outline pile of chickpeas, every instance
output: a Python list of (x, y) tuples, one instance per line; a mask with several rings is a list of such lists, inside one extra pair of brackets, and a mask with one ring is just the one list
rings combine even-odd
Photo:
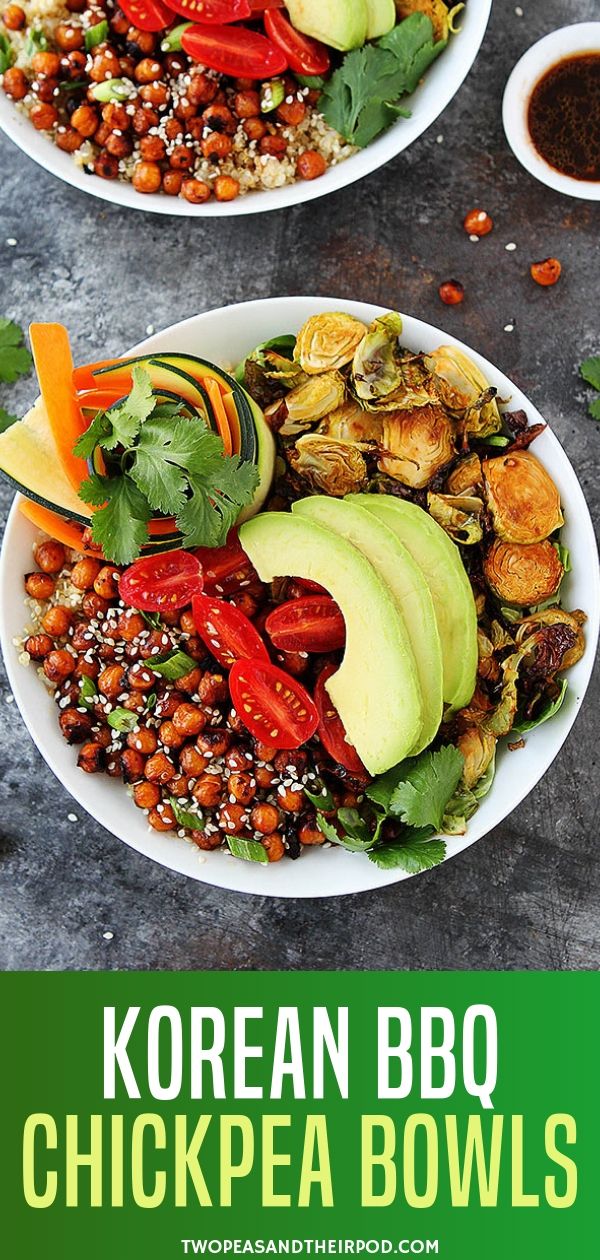
[[(316, 825), (315, 811), (304, 792), (305, 786), (314, 791), (317, 774), (324, 777), (312, 750), (279, 751), (252, 738), (231, 706), (227, 677), (196, 634), (191, 609), (161, 615), (161, 629), (150, 628), (141, 613), (123, 604), (118, 593), (119, 568), (87, 555), (71, 563), (63, 545), (50, 539), (35, 546), (37, 570), (25, 575), (25, 589), (36, 609), (36, 630), (24, 642), (25, 653), (42, 669), (58, 705), (60, 730), (68, 743), (79, 746), (78, 765), (86, 773), (105, 773), (130, 785), (135, 804), (146, 813), (151, 828), (185, 835), (204, 851), (220, 847), (230, 835), (260, 841), (270, 861), (299, 856), (303, 845), (321, 845), (325, 838)], [(177, 646), (196, 663), (191, 671), (172, 683), (155, 673), (146, 660)], [(184, 810), (202, 809), (204, 822), (197, 828), (180, 828), (170, 798), (175, 798)], [(116, 707), (131, 712), (138, 718), (132, 730), (119, 734), (107, 720)], [(351, 785), (333, 784), (334, 804), (355, 807), (359, 800)], [(241, 590), (237, 603), (247, 614), (258, 611), (260, 594)], [(92, 679), (96, 690), (88, 708), (82, 701), (82, 678)], [(306, 668), (306, 657), (289, 653), (287, 667)], [(63, 592), (69, 591), (69, 602), (57, 602)]]
[[(73, 154), (88, 140), (97, 149), (88, 169), (106, 181), (123, 177), (122, 161), (137, 156), (130, 180), (139, 193), (166, 193), (200, 205), (213, 196), (219, 201), (231, 201), (240, 194), (240, 182), (230, 174), (219, 174), (208, 182), (193, 175), (198, 160), (204, 158), (216, 167), (233, 153), (233, 137), (240, 126), (259, 154), (282, 158), (289, 144), (282, 130), (300, 123), (319, 94), (311, 92), (301, 95), (295, 78), (285, 78), (285, 100), (271, 113), (264, 115), (255, 80), (231, 80), (202, 71), (182, 52), (161, 52), (160, 43), (165, 32), (153, 33), (136, 29), (118, 8), (109, 7), (108, 0), (64, 0), (75, 20), (57, 26), (54, 36), (55, 50), (34, 52), (28, 72), (12, 66), (3, 74), (3, 91), (16, 102), (31, 94), (36, 98), (28, 113), (35, 128), (50, 133), (59, 149)], [(130, 101), (99, 103), (90, 89), (110, 79), (126, 79), (136, 86)], [(296, 158), (297, 177), (310, 180), (324, 174), (327, 162), (317, 150), (305, 150)], [(83, 16), (93, 25), (107, 19), (111, 39), (86, 52)], [(2, 22), (9, 32), (25, 29), (26, 13), (14, 2), (3, 11)], [(184, 88), (174, 86), (182, 74), (190, 77)]]

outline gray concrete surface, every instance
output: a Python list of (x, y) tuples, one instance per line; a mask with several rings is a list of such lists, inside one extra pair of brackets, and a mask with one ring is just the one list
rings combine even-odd
[[(357, 186), (289, 213), (215, 222), (152, 217), (107, 206), (59, 183), (0, 138), (0, 266), (2, 270), (2, 312), (22, 322), (57, 317), (69, 326), (78, 358), (121, 351), (142, 337), (148, 323), (161, 327), (201, 310), (248, 298), (309, 292), (380, 302), (442, 325), (483, 352), (520, 385), (547, 416), (574, 463), (592, 509), (598, 505), (599, 426), (588, 417), (576, 366), (586, 354), (600, 350), (598, 299), (600, 206), (564, 198), (538, 185), (520, 169), (507, 148), (501, 126), (501, 94), (512, 64), (535, 39), (564, 22), (600, 17), (597, 0), (522, 0), (522, 17), (509, 0), (495, 0), (493, 18), (476, 66), (447, 112), (411, 150)], [(596, 968), (600, 963), (600, 855), (597, 806), (598, 678), (574, 730), (553, 767), (526, 802), (487, 838), (445, 867), (387, 891), (333, 901), (285, 902), (241, 897), (193, 883), (153, 865), (84, 817), (77, 826), (67, 820), (74, 805), (37, 754), (2, 683), (0, 769), (4, 803), (0, 817), (0, 964), (8, 969), (195, 968)], [(541, 290), (528, 278), (529, 261), (552, 254), (560, 257), (565, 272), (556, 290)], [(495, 220), (494, 234), (474, 246), (460, 227), (465, 212), (475, 205), (485, 207)], [(468, 294), (461, 308), (443, 308), (436, 294), (439, 281), (460, 278)], [(30, 379), (2, 396), (3, 405), (24, 406), (33, 394)], [(5, 513), (12, 495), (3, 484), (0, 494)]]

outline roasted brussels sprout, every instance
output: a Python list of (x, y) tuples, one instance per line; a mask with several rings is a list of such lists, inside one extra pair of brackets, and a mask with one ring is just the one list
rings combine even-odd
[(330, 412), (340, 407), (345, 395), (345, 384), (341, 375), (336, 371), (329, 371), (315, 377), (305, 378), (302, 383), (288, 393), (285, 400), (287, 408), (288, 416), (281, 432), (285, 435), (297, 432), (321, 419)]
[(357, 397), (362, 400), (376, 401), (389, 395), (401, 385), (402, 381), (399, 344), (398, 339), (402, 329), (402, 320), (399, 314), (391, 312), (374, 321), (357, 347), (353, 359), (352, 371), (353, 387)]
[(426, 367), (431, 371), (440, 400), (461, 422), (464, 431), (480, 438), (495, 434), (502, 426), (501, 416), (495, 398), (495, 393), (475, 363), (455, 346), (441, 346), (425, 357)]
[(311, 316), (301, 328), (297, 337), (294, 357), (309, 376), (340, 368), (351, 361), (358, 345), (366, 332), (366, 326), (353, 317), (343, 313), (333, 312)]
[(451, 33), (455, 33), (456, 28), (454, 22), (458, 14), (464, 7), (464, 3), (459, 3), (450, 8), (441, 0), (395, 0), (398, 18), (402, 20), (417, 11), (424, 14), (431, 19), (435, 41), (447, 41)]
[(305, 480), (313, 489), (322, 491), (334, 497), (341, 497), (364, 489), (367, 482), (367, 470), (365, 461), (358, 447), (352, 443), (332, 440), (326, 437), (315, 434), (306, 434), (298, 440), (288, 454), (288, 460), (294, 472)]
[(524, 649), (513, 653), (504, 660), (501, 667), (503, 678), (500, 702), (495, 709), (484, 718), (481, 724), (482, 731), (497, 738), (508, 734), (512, 728), (516, 716), (518, 703), (517, 684), (521, 664), (527, 653)]
[(569, 644), (561, 656), (560, 670), (568, 669), (580, 660), (585, 650), (585, 640), (583, 629), (586, 619), (586, 614), (577, 609), (570, 613), (558, 607), (552, 607), (529, 616), (522, 620), (516, 630), (516, 643), (521, 646), (534, 633), (541, 630), (545, 627), (561, 626), (570, 631), (571, 638)]
[(454, 541), (463, 545), (470, 545), (480, 542), (483, 536), (482, 520), (483, 504), (482, 499), (472, 496), (464, 496), (429, 493), (427, 500), (429, 513)]
[(480, 457), (474, 452), (460, 459), (447, 478), (446, 487), (448, 493), (454, 495), (477, 495), (483, 486), (483, 475)]
[(518, 450), (511, 453), (483, 461), (483, 472), (488, 503), (493, 519), (496, 534), (504, 540), (519, 543), (537, 543), (546, 538), (563, 524), (559, 493), (551, 477), (536, 457), (526, 450)]
[(334, 439), (360, 443), (382, 441), (383, 427), (383, 420), (372, 413), (364, 411), (357, 402), (350, 398), (345, 400), (341, 406), (327, 415), (319, 427), (319, 433)]
[(499, 676), (499, 665), (494, 653), (495, 653), (494, 645), (490, 638), (485, 634), (481, 628), (478, 628), (477, 634), (478, 650), (478, 674), (481, 678), (485, 678), (488, 682), (495, 683)]
[(383, 451), (378, 462), (380, 470), (404, 484), (416, 488), (422, 488), (454, 457), (455, 450), (451, 422), (440, 406), (432, 404), (406, 412), (402, 411), (384, 416), (383, 433)]
[(557, 594), (564, 572), (557, 548), (546, 540), (535, 544), (509, 543), (497, 538), (488, 550), (484, 559), (484, 571), (487, 582), (494, 593), (503, 603), (520, 607), (533, 607), (550, 599)]
[(496, 746), (496, 739), (492, 734), (484, 730), (478, 725), (473, 724), (468, 726), (459, 736), (457, 740), (457, 745), (464, 758), (464, 764), (462, 776), (462, 784), (470, 790), (483, 776), (494, 759)]

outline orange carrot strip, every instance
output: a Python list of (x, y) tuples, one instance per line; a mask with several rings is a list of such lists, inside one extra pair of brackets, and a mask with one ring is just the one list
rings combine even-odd
[(73, 383), (77, 391), (86, 390), (98, 388), (99, 382), (98, 378), (93, 373), (103, 368), (112, 366), (118, 363), (119, 359), (109, 359), (79, 366), (73, 370)]
[(73, 446), (86, 427), (72, 381), (73, 363), (67, 331), (61, 324), (30, 324), (30, 341), (42, 397), (59, 458), (73, 487), (78, 490), (81, 483), (88, 475), (86, 462), (73, 454)]
[(64, 545), (82, 553), (98, 556), (98, 551), (91, 550), (83, 545), (83, 529), (77, 524), (62, 517), (48, 509), (28, 499), (22, 498), (19, 502), (19, 511), (38, 528)]
[(226, 413), (232, 440), (232, 444), (233, 452), (239, 454), (241, 450), (241, 432), (238, 414), (233, 394), (230, 391), (222, 395), (223, 406)]
[(202, 379), (202, 383), (209, 397), (212, 407), (219, 433), (223, 441), (225, 454), (230, 456), (233, 452), (233, 448), (232, 437), (229, 425), (227, 413), (223, 404), (223, 399), (218, 384), (213, 378), (206, 377)]

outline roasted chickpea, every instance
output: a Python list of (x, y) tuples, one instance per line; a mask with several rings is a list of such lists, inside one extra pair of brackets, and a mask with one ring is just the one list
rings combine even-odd
[(182, 611), (179, 616), (179, 626), (182, 632), (191, 635), (195, 635), (196, 629), (195, 622), (192, 611), (189, 608)]
[(123, 751), (120, 760), (122, 777), (126, 783), (132, 783), (140, 780), (143, 776), (146, 763), (144, 756), (136, 750), (129, 747)]
[(272, 785), (276, 778), (275, 772), (265, 766), (257, 766), (254, 771), (254, 777), (256, 778), (257, 786), (262, 789), (267, 789)]
[(87, 591), (91, 589), (97, 576), (100, 571), (101, 567), (100, 563), (94, 559), (86, 557), (76, 563), (71, 572), (71, 582), (78, 590)]
[(204, 111), (202, 115), (202, 119), (206, 127), (215, 132), (225, 133), (229, 135), (234, 135), (236, 128), (236, 121), (232, 112), (225, 104), (215, 103), (208, 106)]
[(83, 139), (82, 135), (72, 127), (60, 125), (56, 130), (55, 139), (57, 147), (66, 152), (73, 153), (81, 146)]
[(283, 156), (287, 149), (287, 142), (283, 136), (269, 133), (263, 136), (263, 138), (259, 141), (258, 146), (260, 153), (264, 155), (279, 157)]
[(236, 801), (247, 806), (253, 800), (256, 794), (256, 781), (250, 773), (246, 772), (236, 772), (230, 775), (228, 782), (228, 791), (230, 795), (234, 797)]
[(236, 115), (240, 119), (246, 119), (260, 116), (261, 108), (260, 95), (256, 90), (248, 89), (250, 90), (240, 91), (236, 93), (233, 104)]
[(75, 110), (71, 116), (71, 124), (77, 132), (85, 138), (89, 138), (95, 134), (99, 125), (99, 119), (96, 111), (90, 104), (82, 104)]
[(306, 822), (298, 829), (298, 838), (303, 845), (320, 845), (324, 843), (325, 839), (324, 835), (314, 822)]
[(209, 851), (218, 848), (222, 842), (222, 834), (218, 831), (209, 833), (199, 830), (191, 830), (190, 837), (199, 849)]
[(229, 834), (237, 834), (242, 831), (247, 820), (247, 815), (244, 807), (236, 803), (228, 803), (220, 806), (217, 813), (218, 824), (221, 830)]
[(54, 39), (59, 48), (64, 52), (69, 52), (83, 48), (84, 44), (84, 32), (82, 28), (61, 23), (57, 25), (54, 34)]
[(84, 596), (82, 602), (82, 609), (85, 615), (91, 620), (102, 621), (108, 612), (109, 602), (96, 594), (93, 590), (88, 590)]
[(153, 162), (157, 162), (165, 158), (166, 148), (164, 140), (159, 135), (148, 135), (142, 137), (139, 143), (140, 153), (143, 160)]
[(30, 119), (36, 129), (41, 130), (50, 130), (58, 121), (58, 112), (54, 106), (48, 103), (40, 103), (33, 106), (30, 112)]
[(119, 159), (105, 151), (101, 151), (96, 157), (93, 164), (94, 173), (101, 178), (108, 179), (114, 179), (118, 178), (119, 170)]
[(198, 694), (202, 703), (212, 706), (227, 699), (228, 695), (228, 684), (223, 674), (206, 671), (199, 682), (198, 689)]
[(158, 743), (156, 734), (150, 727), (140, 727), (139, 731), (131, 732), (127, 735), (127, 744), (129, 748), (148, 757), (156, 751)]
[(109, 700), (114, 700), (124, 689), (125, 670), (122, 665), (116, 664), (106, 666), (98, 676), (98, 691)]
[(156, 677), (149, 668), (139, 663), (135, 663), (128, 671), (127, 677), (128, 685), (135, 690), (144, 691), (148, 691), (156, 684)]
[(268, 763), (272, 763), (277, 753), (277, 749), (260, 741), (255, 741), (255, 750), (257, 760)]
[(166, 138), (170, 141), (181, 139), (183, 136), (183, 125), (181, 121), (174, 117), (168, 117), (164, 123), (164, 131)]
[(280, 785), (277, 790), (277, 803), (285, 812), (296, 813), (302, 809), (306, 799), (303, 791), (294, 790)]
[(300, 154), (296, 163), (296, 171), (299, 177), (305, 180), (311, 180), (321, 177), (325, 172), (327, 168), (327, 164), (323, 155), (314, 150), (307, 150)]
[(196, 106), (205, 105), (211, 102), (215, 97), (218, 91), (218, 84), (216, 80), (211, 78), (206, 74), (200, 71), (192, 72), (190, 84), (186, 87), (186, 95), (190, 102)]
[(168, 170), (163, 174), (162, 184), (163, 192), (170, 196), (176, 196), (180, 193), (184, 177), (182, 171)]
[(493, 227), (493, 221), (487, 213), (479, 208), (475, 208), (467, 213), (463, 222), (463, 226), (466, 232), (471, 236), (481, 237), (492, 231)]
[(85, 621), (80, 621), (75, 625), (71, 639), (71, 644), (73, 648), (79, 652), (86, 652), (95, 642), (95, 636)]
[(28, 637), (25, 643), (25, 649), (32, 658), (37, 660), (45, 657), (53, 650), (54, 646), (53, 639), (47, 634), (38, 634), (40, 633)]
[(87, 61), (87, 56), (85, 52), (76, 50), (61, 57), (61, 66), (60, 77), (64, 80), (75, 80), (84, 77)]
[(39, 102), (54, 105), (56, 96), (58, 95), (58, 79), (50, 77), (46, 78), (40, 75), (39, 79), (33, 81), (31, 85), (31, 91), (37, 98)]
[(225, 757), (225, 765), (229, 770), (240, 771), (247, 771), (251, 763), (246, 757), (245, 750), (241, 747), (234, 747), (228, 751)]
[(214, 131), (212, 132), (201, 141), (201, 148), (203, 156), (208, 159), (213, 159), (217, 161), (230, 155), (233, 147), (231, 137), (226, 134)]
[(39, 51), (32, 56), (31, 63), (31, 67), (35, 74), (50, 77), (58, 77), (60, 70), (60, 58), (58, 54), (46, 51)]
[(210, 758), (223, 756), (229, 747), (231, 742), (231, 732), (225, 729), (213, 727), (207, 727), (203, 732), (199, 734), (196, 740), (196, 747), (200, 753)]
[(255, 805), (250, 814), (250, 826), (256, 831), (266, 835), (276, 830), (280, 822), (280, 812), (275, 806), (266, 802)]
[(227, 723), (230, 728), (237, 733), (243, 734), (247, 731), (237, 712), (233, 707), (229, 712), (227, 719)]
[(216, 200), (222, 202), (227, 202), (233, 200), (239, 195), (240, 187), (239, 181), (232, 177), (227, 175), (220, 175), (215, 179), (213, 187)]
[(96, 660), (88, 661), (84, 654), (77, 657), (74, 673), (75, 678), (80, 679), (83, 677), (88, 677), (93, 679), (97, 678), (101, 668)]
[(203, 671), (199, 668), (195, 668), (185, 675), (178, 679), (178, 688), (190, 695), (199, 694), (199, 689), (203, 675)]
[(95, 82), (102, 82), (120, 76), (120, 63), (117, 54), (107, 45), (100, 45), (93, 58), (92, 64), (88, 72), (90, 78)]
[(101, 744), (95, 741), (90, 741), (82, 745), (77, 762), (78, 767), (87, 773), (98, 773), (104, 768), (105, 751)]
[(129, 129), (131, 125), (131, 117), (123, 105), (117, 102), (107, 102), (102, 108), (102, 120), (107, 124), (111, 131), (117, 130), (121, 131), (125, 131)]
[(181, 186), (181, 195), (189, 202), (193, 204), (202, 204), (209, 200), (211, 196), (211, 187), (205, 182), (194, 177), (189, 179), (184, 179)]
[(149, 781), (161, 784), (165, 784), (176, 775), (175, 767), (172, 761), (162, 752), (159, 751), (149, 757), (146, 763), (145, 770), (145, 776)]
[(130, 642), (140, 635), (145, 630), (145, 623), (143, 617), (133, 609), (129, 609), (120, 614), (117, 624), (117, 632), (121, 639)]
[(269, 858), (269, 862), (273, 862), (281, 860), (285, 853), (285, 847), (281, 833), (277, 831), (275, 831), (264, 836), (262, 842)]
[(160, 788), (157, 785), (146, 780), (136, 783), (133, 789), (133, 799), (135, 803), (139, 808), (149, 810), (154, 808), (159, 802), (161, 798)]
[(64, 738), (70, 744), (82, 743), (90, 737), (92, 724), (92, 718), (90, 714), (80, 712), (77, 707), (63, 709), (59, 714), (59, 725)]
[(219, 804), (224, 794), (225, 786), (223, 779), (218, 775), (203, 773), (198, 779), (192, 790), (192, 795), (199, 805), (205, 808), (213, 808)]
[(131, 120), (131, 124), (134, 132), (138, 135), (143, 135), (148, 133), (152, 127), (158, 126), (160, 119), (158, 112), (150, 107), (146, 105), (142, 107), (136, 108)]
[(72, 619), (72, 614), (71, 610), (61, 605), (55, 605), (48, 609), (42, 618), (42, 625), (45, 631), (57, 638), (66, 636), (71, 625)]
[(268, 129), (266, 122), (261, 117), (251, 117), (245, 119), (242, 125), (244, 131), (250, 142), (258, 143), (262, 138), (266, 136)]
[(438, 288), (438, 294), (442, 302), (447, 305), (456, 305), (462, 303), (465, 296), (465, 292), (463, 284), (455, 279), (451, 279), (440, 284)]
[(148, 821), (151, 827), (159, 831), (165, 831), (176, 830), (177, 823), (171, 806), (163, 802), (163, 803), (150, 810), (148, 817)]
[(273, 762), (275, 769), (281, 777), (291, 777), (300, 778), (306, 770), (308, 766), (308, 755), (303, 749), (294, 749), (292, 750), (282, 750), (275, 755)]
[(188, 703), (182, 703), (175, 711), (173, 715), (173, 724), (176, 730), (184, 737), (195, 736), (206, 727), (208, 719), (206, 715), (198, 706)]
[(118, 585), (120, 574), (113, 565), (105, 565), (100, 570), (94, 579), (93, 588), (96, 594), (107, 601), (111, 601), (118, 597)]
[(166, 719), (161, 725), (159, 729), (159, 736), (160, 742), (170, 749), (176, 750), (182, 746), (184, 742), (184, 736), (174, 725), (172, 720)]
[(121, 34), (126, 33), (126, 44), (131, 47), (132, 54), (139, 57), (147, 57), (155, 51), (157, 39), (155, 32), (141, 30), (129, 24)]
[(129, 711), (136, 712), (140, 714), (144, 713), (146, 709), (146, 697), (144, 692), (134, 690), (130, 692), (124, 700), (120, 701), (120, 704)]
[(169, 781), (169, 793), (177, 798), (182, 797), (188, 797), (190, 794), (190, 782), (186, 775), (176, 774), (173, 779)]
[(9, 4), (4, 11), (2, 18), (3, 24), (8, 30), (17, 31), (22, 30), (26, 23), (26, 15), (23, 9), (18, 4)]
[(66, 559), (66, 552), (64, 547), (61, 543), (54, 540), (48, 540), (38, 544), (34, 549), (34, 555), (37, 565), (43, 572), (53, 574), (59, 573), (65, 565)]
[(75, 667), (75, 659), (73, 655), (65, 649), (56, 649), (51, 651), (45, 656), (43, 666), (44, 672), (50, 681), (57, 684), (72, 674)]
[(180, 704), (185, 703), (185, 694), (177, 690), (167, 690), (158, 700), (155, 711), (157, 718), (172, 718)]
[(160, 168), (155, 162), (141, 161), (135, 165), (132, 177), (132, 182), (137, 191), (143, 193), (154, 193), (160, 188), (162, 178)]
[(50, 598), (54, 591), (55, 585), (54, 579), (51, 575), (39, 572), (34, 572), (26, 575), (25, 580), (25, 589), (30, 596), (37, 600), (45, 600)]
[(21, 100), (26, 96), (29, 89), (28, 81), (23, 71), (17, 67), (9, 67), (4, 73), (2, 77), (2, 84), (5, 94), (14, 100)]
[(194, 163), (194, 154), (192, 149), (185, 145), (175, 145), (169, 156), (169, 163), (172, 169), (181, 170), (190, 169)]
[(162, 62), (147, 56), (138, 62), (135, 69), (135, 78), (138, 83), (143, 84), (148, 84), (161, 79), (163, 72)]
[[(276, 112), (278, 120), (287, 126), (296, 126), (302, 122), (306, 114), (306, 106), (303, 100), (298, 100), (296, 96), (290, 101), (286, 99), (277, 107)], [(313, 151), (306, 151), (322, 160), (321, 155)], [(314, 174), (307, 177), (314, 178)]]
[(187, 744), (179, 751), (179, 762), (180, 768), (188, 777), (196, 777), (202, 774), (209, 763), (210, 759), (202, 754), (191, 744)]

